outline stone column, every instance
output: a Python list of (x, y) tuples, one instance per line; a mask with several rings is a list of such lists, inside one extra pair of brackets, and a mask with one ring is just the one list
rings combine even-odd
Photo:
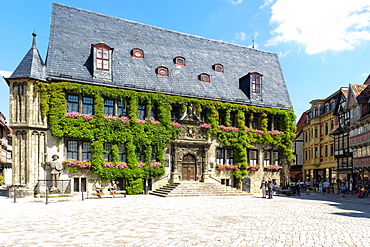
[(173, 183), (178, 183), (179, 181), (179, 176), (177, 160), (178, 160), (178, 147), (177, 145), (173, 145), (172, 147), (171, 162), (172, 169), (170, 182)]
[(208, 156), (209, 147), (203, 147), (202, 159), (203, 171), (202, 178), (203, 182), (206, 182), (210, 180), (208, 171), (209, 169), (209, 154)]

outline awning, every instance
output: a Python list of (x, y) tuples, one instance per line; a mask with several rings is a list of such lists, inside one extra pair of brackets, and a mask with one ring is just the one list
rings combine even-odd
[(290, 172), (290, 177), (293, 177), (299, 174), (300, 174), (302, 173), (297, 171), (294, 171)]

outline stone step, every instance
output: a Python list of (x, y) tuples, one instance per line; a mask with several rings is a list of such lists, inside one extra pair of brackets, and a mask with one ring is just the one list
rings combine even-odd
[(150, 193), (148, 194), (164, 197), (199, 196), (240, 196), (251, 195), (247, 193), (228, 186), (223, 185), (215, 183), (207, 183), (195, 182), (191, 182), (184, 182), (169, 184), (160, 188), (155, 191), (148, 192)]

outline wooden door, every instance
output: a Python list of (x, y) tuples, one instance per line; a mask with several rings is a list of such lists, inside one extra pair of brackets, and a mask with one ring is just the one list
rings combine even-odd
[(195, 157), (191, 155), (189, 154), (184, 156), (182, 166), (182, 180), (186, 180), (188, 181), (195, 180), (196, 174), (196, 170)]

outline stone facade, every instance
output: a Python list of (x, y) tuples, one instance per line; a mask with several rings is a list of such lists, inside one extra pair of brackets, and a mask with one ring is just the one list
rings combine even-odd
[[(79, 124), (90, 127), (90, 120), (96, 117), (103, 120), (107, 116), (112, 118), (131, 117), (130, 127), (141, 124), (134, 119), (140, 120), (138, 96), (129, 97), (130, 92), (145, 94), (145, 116), (149, 116), (148, 109), (163, 104), (174, 109), (178, 107), (183, 109), (176, 114), (176, 122), (181, 126), (177, 138), (164, 143), (164, 175), (144, 181), (151, 191), (166, 184), (184, 181), (218, 183), (241, 188), (241, 180), (237, 179), (232, 169), (220, 170), (219, 165), (238, 170), (247, 169), (249, 164), (260, 165), (259, 171), (250, 171), (243, 176), (251, 180), (249, 191), (258, 193), (262, 177), (270, 177), (279, 183), (286, 170), (273, 171), (266, 169), (272, 165), (285, 166), (288, 152), (273, 137), (286, 134), (279, 129), (292, 132), (292, 111), (289, 97), (276, 54), (265, 52), (188, 35), (116, 19), (54, 3), (52, 33), (57, 33), (58, 42), (54, 39), (50, 40), (47, 63), (43, 63), (36, 47), (36, 34), (34, 34), (32, 47), (10, 78), (6, 78), (10, 92), (10, 124), (14, 133), (13, 184), (21, 187), (21, 196), (43, 196), (49, 188), (63, 195), (93, 190), (94, 182), (100, 180), (97, 161), (109, 154), (106, 150), (98, 154), (90, 146), (105, 145), (85, 132), (77, 135), (77, 127), (72, 134), (67, 132), (59, 136), (53, 131), (57, 124), (49, 119), (57, 114), (61, 119), (68, 120), (66, 114), (76, 114), (87, 117), (82, 124), (73, 120), (69, 123), (75, 127)], [(88, 38), (89, 29), (104, 28), (108, 25), (117, 29), (136, 30), (134, 35), (152, 35), (154, 40), (144, 46), (145, 57), (134, 58), (130, 52), (145, 39), (130, 40), (127, 36), (127, 42), (115, 39), (115, 35), (105, 35), (97, 39), (95, 34)], [(50, 163), (55, 154), (63, 161), (76, 157), (79, 161), (95, 159), (94, 169), (63, 169), (58, 181), (53, 182)], [(73, 23), (83, 25), (83, 29), (74, 26), (69, 30), (74, 33), (74, 44), (83, 45), (73, 52), (74, 46), (68, 46), (69, 53), (60, 61), (59, 53), (70, 37), (57, 29), (63, 28), (66, 14), (76, 19)], [(192, 49), (200, 53), (214, 45), (212, 51), (233, 50), (240, 59), (235, 59), (211, 52), (206, 56), (193, 57)], [(83, 93), (76, 89), (55, 89), (67, 83), (75, 85), (92, 86), (101, 93), (94, 94), (90, 89)], [(235, 140), (221, 140), (216, 136), (229, 131), (238, 132), (244, 130), (246, 135), (235, 135)], [(206, 123), (206, 119), (199, 110), (201, 106), (208, 111), (208, 119), (213, 119), (212, 132), (201, 126)], [(141, 159), (141, 154), (136, 150), (131, 149), (128, 155), (132, 166)], [(172, 110), (165, 113), (158, 111), (159, 119), (165, 123), (172, 119)], [(126, 97), (129, 112), (117, 113), (118, 101), (122, 103)], [(192, 62), (185, 66), (176, 64), (174, 57), (179, 56)], [(158, 65), (171, 73), (165, 76), (158, 74)], [(237, 153), (235, 143), (240, 143), (242, 152), (247, 157), (242, 157)], [(132, 144), (133, 140), (125, 139), (115, 145)], [(115, 177), (124, 189), (126, 181), (121, 177)], [(215, 71), (215, 64), (231, 70)], [(42, 84), (52, 90), (42, 94)], [(292, 143), (289, 137), (280, 139), (288, 145)], [(206, 82), (197, 75), (211, 75)], [(161, 97), (175, 104), (159, 101)], [(74, 141), (79, 144), (78, 149), (72, 145)], [(48, 92), (51, 96), (48, 100), (44, 100)], [(85, 112), (85, 106), (90, 108), (91, 112)], [(103, 181), (103, 186), (107, 186), (109, 181)], [(66, 108), (57, 108), (64, 103)], [(74, 54), (85, 53), (82, 57)], [(97, 23), (103, 27), (93, 27)], [(89, 104), (84, 101), (88, 96)], [(116, 102), (110, 105), (104, 102)], [(214, 65), (208, 65), (210, 60)]]

